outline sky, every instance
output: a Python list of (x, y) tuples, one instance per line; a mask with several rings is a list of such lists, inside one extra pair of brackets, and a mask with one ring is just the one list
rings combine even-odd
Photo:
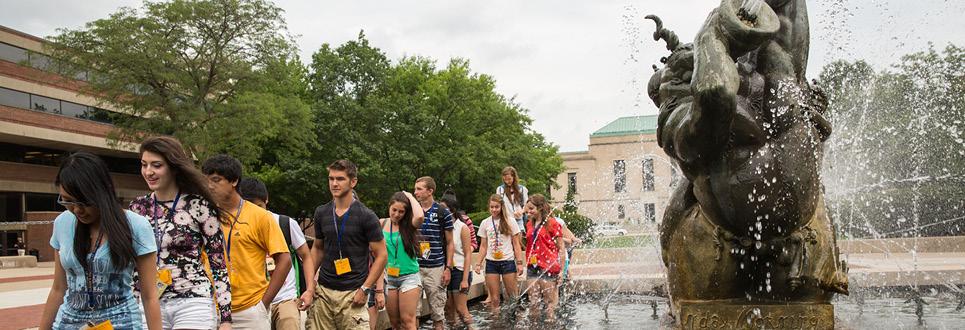
[[(657, 109), (646, 95), (645, 86), (653, 71), (651, 66), (668, 53), (663, 44), (652, 41), (653, 23), (643, 18), (650, 13), (660, 16), (666, 27), (676, 32), (682, 41), (691, 41), (707, 15), (720, 2), (711, 0), (581, 1), (443, 1), (439, 0), (359, 1), (277, 0), (275, 4), (284, 10), (290, 34), (295, 35), (303, 62), (310, 63), (312, 54), (324, 43), (337, 45), (356, 38), (363, 29), (371, 44), (381, 49), (392, 59), (414, 54), (434, 58), (442, 66), (452, 58), (468, 59), (474, 72), (494, 76), (498, 91), (522, 105), (534, 120), (533, 129), (564, 151), (586, 150), (590, 134), (619, 117), (657, 114)], [(837, 59), (864, 59), (882, 71), (905, 54), (925, 50), (931, 42), (939, 49), (950, 43), (965, 47), (965, 22), (960, 18), (965, 11), (965, 0), (819, 0), (808, 2), (812, 37), (808, 76), (817, 77), (823, 65)], [(120, 6), (139, 7), (140, 1), (105, 1), (1, 0), (0, 25), (43, 37), (55, 34), (58, 28), (80, 28), (86, 22), (106, 17)]]

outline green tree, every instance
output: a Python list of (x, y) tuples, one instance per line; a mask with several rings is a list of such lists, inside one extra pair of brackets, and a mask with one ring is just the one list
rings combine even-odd
[(175, 136), (200, 160), (217, 153), (228, 153), (238, 158), (252, 170), (259, 171), (261, 163), (305, 156), (315, 140), (310, 108), (301, 98), (305, 95), (304, 69), (296, 59), (294, 42), (287, 32), (281, 9), (264, 0), (175, 0), (166, 2), (145, 1), (141, 9), (123, 8), (104, 19), (95, 20), (76, 30), (63, 29), (51, 38), (50, 53), (62, 61), (58, 67), (65, 75), (78, 68), (91, 69), (85, 92), (100, 96), (105, 106), (131, 116), (115, 116), (116, 131), (110, 137), (114, 143), (138, 142), (147, 135), (166, 134)]
[(591, 219), (580, 214), (578, 208), (578, 203), (576, 200), (576, 195), (572, 190), (568, 191), (563, 205), (560, 211), (556, 213), (556, 216), (566, 221), (566, 225), (575, 236), (583, 240), (585, 245), (591, 244), (595, 236), (595, 222)]
[(557, 148), (531, 129), (532, 121), (520, 105), (495, 92), (495, 81), (491, 76), (471, 72), (468, 61), (456, 59), (439, 69), (432, 59), (417, 56), (403, 58), (394, 64), (360, 32), (357, 39), (334, 48), (325, 44), (314, 54), (309, 77), (311, 94), (316, 114), (319, 142), (323, 147), (316, 158), (325, 162), (343, 158), (355, 161), (360, 167), (359, 195), (363, 201), (379, 213), (383, 213), (389, 196), (396, 190), (411, 190), (417, 177), (429, 175), (436, 179), (438, 195), (451, 186), (467, 210), (485, 209), (486, 200), (500, 182), (500, 170), (507, 165), (517, 166), (531, 192), (546, 191), (551, 181), (562, 169), (562, 162), (557, 153)]

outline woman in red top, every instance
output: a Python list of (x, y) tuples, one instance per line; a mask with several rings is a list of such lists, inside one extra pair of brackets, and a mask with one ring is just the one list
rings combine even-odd
[[(533, 280), (529, 290), (531, 320), (542, 320), (541, 312), (545, 310), (546, 313), (545, 320), (551, 323), (555, 322), (555, 311), (558, 300), (558, 287), (562, 266), (565, 262), (566, 254), (560, 252), (565, 251), (562, 233), (562, 226), (556, 219), (550, 216), (550, 207), (545, 197), (539, 193), (530, 197), (525, 206), (528, 220), (526, 224), (527, 240), (526, 258), (528, 279)], [(545, 309), (539, 307), (545, 303)]]

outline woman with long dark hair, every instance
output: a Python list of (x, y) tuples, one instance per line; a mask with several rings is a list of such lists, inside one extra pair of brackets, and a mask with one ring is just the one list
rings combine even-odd
[(496, 193), (502, 197), (505, 205), (510, 213), (516, 221), (519, 228), (524, 229), (524, 223), (526, 215), (524, 211), (524, 207), (528, 200), (528, 191), (526, 187), (519, 183), (519, 177), (518, 172), (513, 166), (507, 166), (501, 172), (501, 176), (503, 183), (496, 188)]
[(389, 218), (381, 220), (383, 234), (385, 238), (388, 255), (388, 261), (386, 267), (386, 273), (388, 296), (386, 307), (393, 329), (416, 329), (418, 325), (417, 314), (419, 302), (422, 297), (422, 281), (420, 276), (418, 259), (421, 255), (419, 248), (419, 229), (423, 224), (424, 212), (418, 200), (409, 192), (396, 192), (390, 200), (389, 209)]
[(471, 221), (464, 214), (459, 207), (457, 198), (452, 190), (447, 190), (443, 195), (440, 201), (441, 205), (449, 209), (455, 218), (453, 222), (453, 242), (452, 263), (449, 267), (451, 276), (448, 286), (449, 297), (446, 302), (445, 311), (446, 318), (449, 323), (456, 324), (456, 315), (460, 322), (468, 328), (472, 329), (473, 320), (467, 306), (469, 289), (472, 283), (472, 273), (471, 269), (473, 245), (473, 234)]
[[(228, 327), (231, 321), (231, 296), (224, 251), (225, 241), (221, 227), (222, 218), (207, 187), (207, 180), (195, 166), (179, 141), (172, 137), (160, 136), (146, 139), (140, 144), (141, 164), (141, 174), (152, 193), (135, 199), (130, 205), (131, 210), (149, 219), (158, 247), (157, 266), (163, 329), (209, 329), (215, 326)], [(206, 254), (214, 283), (213, 289), (219, 311), (216, 315), (212, 297), (212, 284), (202, 263), (202, 252)]]
[[(90, 153), (78, 152), (67, 157), (60, 167), (55, 182), (59, 189), (58, 203), (67, 209), (56, 218), (50, 243), (55, 251), (54, 281), (47, 299), (41, 321), (41, 329), (78, 329), (86, 325), (108, 324), (117, 329), (142, 329), (145, 319), (150, 330), (161, 329), (159, 305), (155, 281), (157, 275), (155, 265), (156, 247), (148, 221), (142, 216), (124, 210), (119, 203), (107, 165), (98, 157)], [(131, 289), (135, 268), (143, 280), (140, 284), (141, 300), (146, 317), (144, 319)]]
[[(527, 267), (527, 278), (531, 280), (531, 286), (529, 290), (531, 320), (543, 320), (550, 323), (555, 322), (555, 312), (559, 295), (560, 273), (567, 256), (565, 252), (562, 226), (551, 214), (551, 208), (545, 197), (539, 193), (530, 197), (525, 207), (528, 216), (527, 227), (528, 236), (526, 253)], [(541, 314), (544, 310), (546, 314), (544, 319)]]

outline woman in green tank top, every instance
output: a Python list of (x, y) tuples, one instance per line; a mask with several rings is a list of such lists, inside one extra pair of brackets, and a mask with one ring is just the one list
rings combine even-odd
[(418, 325), (416, 317), (418, 305), (422, 295), (418, 258), (420, 256), (418, 242), (419, 229), (423, 222), (424, 212), (420, 204), (410, 192), (396, 192), (390, 200), (389, 209), (389, 218), (381, 220), (383, 234), (385, 238), (388, 257), (386, 268), (386, 275), (388, 294), (388, 299), (386, 307), (393, 329), (416, 329)]

